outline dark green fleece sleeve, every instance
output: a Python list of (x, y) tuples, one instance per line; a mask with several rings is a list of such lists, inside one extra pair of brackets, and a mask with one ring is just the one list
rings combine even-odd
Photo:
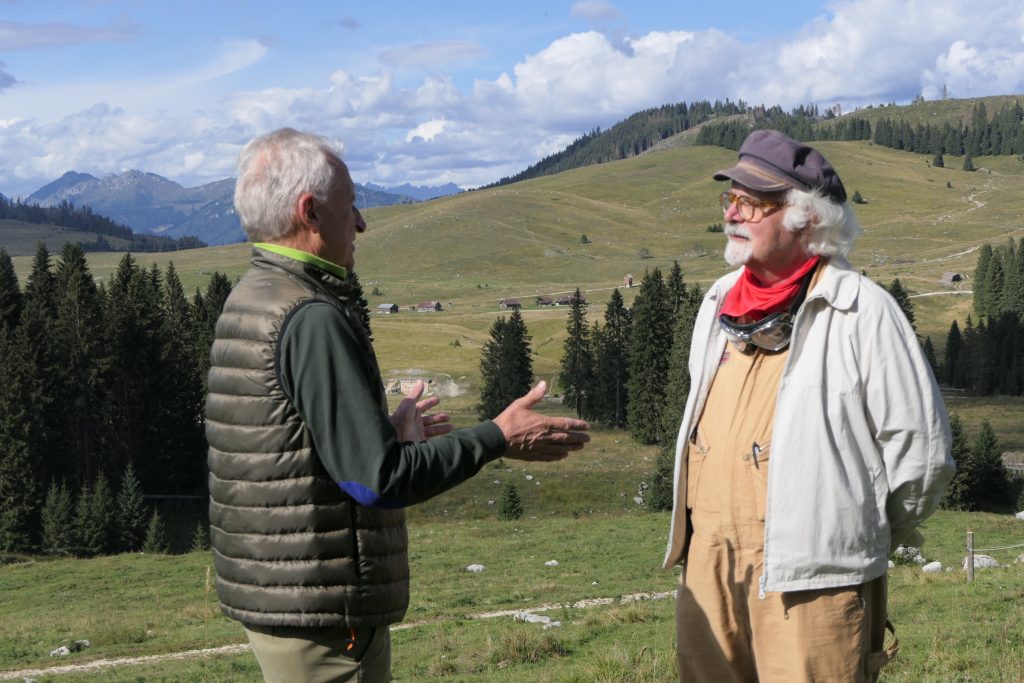
[(362, 505), (386, 508), (402, 507), (427, 500), (475, 475), (483, 465), (501, 455), (506, 448), (504, 435), (492, 420), (419, 443), (399, 442), (395, 429), (377, 400), (380, 377), (372, 376), (361, 345), (346, 316), (328, 303), (316, 302), (303, 305), (289, 319), (279, 341), (278, 372), (285, 392), (312, 433), (312, 437), (325, 468), (342, 489)]

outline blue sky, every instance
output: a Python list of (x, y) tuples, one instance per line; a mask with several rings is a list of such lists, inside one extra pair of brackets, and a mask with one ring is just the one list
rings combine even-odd
[(23, 196), (70, 170), (102, 175), (134, 168), (158, 173), (189, 187), (233, 175), (238, 148), (253, 136), (285, 125), (320, 133), (337, 142), (357, 181), (387, 185), (456, 183), (468, 188), (514, 174), (596, 126), (606, 127), (640, 109), (671, 102), (728, 98), (788, 107), (804, 104), (856, 106), (939, 96), (944, 84), (954, 98), (1024, 92), (1024, 0), (858, 0), (712, 3), (639, 0), (518, 1), (494, 7), (482, 2), (318, 2), (308, 1), (0, 0), (0, 193)]

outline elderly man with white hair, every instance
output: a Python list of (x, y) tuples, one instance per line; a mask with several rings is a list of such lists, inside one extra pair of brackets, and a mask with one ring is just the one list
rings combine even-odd
[(665, 566), (684, 565), (677, 599), (677, 645), (680, 681), (826, 681), (830, 683), (872, 681), (897, 650), (895, 639), (887, 646), (886, 576), (889, 552), (917, 536), (916, 527), (934, 511), (953, 470), (947, 412), (914, 332), (896, 303), (884, 290), (851, 268), (846, 258), (860, 229), (835, 168), (816, 150), (772, 130), (756, 130), (740, 146), (738, 164), (713, 176), (732, 184), (720, 197), (728, 240), (724, 259), (736, 269), (709, 288), (695, 323), (689, 360), (691, 387), (676, 446), (674, 506)]

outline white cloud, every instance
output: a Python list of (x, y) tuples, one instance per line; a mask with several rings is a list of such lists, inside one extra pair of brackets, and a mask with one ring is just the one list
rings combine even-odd
[(187, 85), (196, 84), (225, 76), (247, 68), (261, 61), (266, 55), (268, 51), (267, 41), (255, 40), (226, 41), (221, 52), (211, 63), (184, 75), (179, 79), (180, 85)]
[(402, 46), (386, 50), (379, 55), (382, 62), (393, 67), (430, 67), (453, 62), (463, 62), (477, 59), (484, 54), (484, 50), (477, 44), (466, 41), (442, 41), (436, 42)]
[(32, 24), (8, 21), (0, 21), (0, 50), (8, 51), (40, 49), (88, 43), (122, 42), (133, 40), (140, 34), (135, 24), (124, 22), (107, 27), (88, 27), (56, 22)]
[(571, 10), (572, 15), (581, 17), (593, 22), (605, 22), (617, 20), (622, 16), (618, 9), (606, 0), (580, 0), (573, 4)]
[(405, 139), (406, 142), (413, 142), (418, 139), (428, 143), (443, 132), (447, 124), (446, 120), (432, 120), (420, 124), (408, 132)]

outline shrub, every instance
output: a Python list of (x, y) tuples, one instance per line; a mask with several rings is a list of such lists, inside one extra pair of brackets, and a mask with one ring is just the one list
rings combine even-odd
[(512, 521), (519, 519), (523, 513), (522, 501), (517, 489), (513, 483), (507, 482), (502, 493), (498, 509), (498, 515), (501, 520)]
[(167, 554), (169, 549), (166, 537), (166, 533), (164, 524), (157, 510), (154, 510), (148, 526), (146, 535), (142, 550), (147, 554)]

